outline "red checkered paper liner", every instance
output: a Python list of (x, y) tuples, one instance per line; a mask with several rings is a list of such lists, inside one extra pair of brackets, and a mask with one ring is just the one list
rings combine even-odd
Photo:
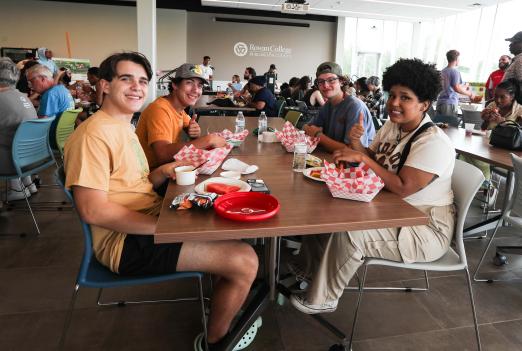
[(230, 151), (233, 147), (232, 145), (228, 145), (224, 147), (220, 148), (216, 148), (211, 150), (207, 150), (199, 149), (192, 145), (184, 146), (174, 157), (175, 161), (187, 160), (192, 162), (196, 164), (200, 164), (208, 160), (208, 161), (198, 169), (198, 173), (201, 174), (211, 175), (217, 170), (227, 156)]
[(321, 177), (326, 183), (333, 197), (366, 202), (370, 202), (379, 192), (384, 187), (384, 183), (378, 175), (363, 162), (356, 167), (351, 167), (340, 171), (335, 164), (324, 161), (325, 166), (321, 173)]
[[(291, 122), (287, 121), (284, 125), (282, 131), (277, 131), (276, 134), (277, 139), (278, 139), (288, 152), (294, 152), (294, 145), (297, 139), (299, 134), (299, 130), (293, 126)], [(317, 146), (319, 142), (320, 137), (311, 137), (305, 134), (307, 145), (307, 152), (310, 153), (314, 151)]]
[(248, 130), (244, 130), (243, 132), (238, 133), (234, 133), (231, 131), (227, 129), (225, 129), (221, 132), (214, 133), (216, 134), (219, 136), (220, 136), (227, 140), (238, 140), (242, 141), (246, 138), (249, 133), (249, 131)]

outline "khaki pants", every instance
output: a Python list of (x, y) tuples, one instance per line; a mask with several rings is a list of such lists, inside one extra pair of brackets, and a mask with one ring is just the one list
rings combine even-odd
[(437, 207), (425, 207), (419, 209), (431, 216), (429, 225), (397, 228), (388, 228), (324, 234), (303, 237), (303, 243), (300, 256), (302, 267), (312, 274), (312, 280), (307, 293), (307, 301), (312, 304), (321, 304), (325, 302), (339, 299), (350, 280), (367, 257), (381, 258), (396, 261), (402, 261), (407, 263), (435, 261), (446, 253), (450, 245), (454, 230), (455, 212), (453, 205)]

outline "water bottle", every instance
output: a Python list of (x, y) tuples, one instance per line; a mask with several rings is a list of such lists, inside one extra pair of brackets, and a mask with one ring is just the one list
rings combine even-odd
[(294, 145), (294, 150), (293, 165), (292, 167), (294, 172), (302, 172), (305, 170), (306, 166), (307, 146), (305, 132), (303, 131), (299, 131), (299, 134), (295, 144)]
[(239, 111), (236, 118), (235, 123), (235, 133), (240, 133), (244, 131), (245, 127), (245, 118), (242, 111)]
[(258, 141), (262, 141), (263, 135), (264, 132), (268, 130), (268, 122), (267, 117), (264, 111), (262, 111), (258, 119)]

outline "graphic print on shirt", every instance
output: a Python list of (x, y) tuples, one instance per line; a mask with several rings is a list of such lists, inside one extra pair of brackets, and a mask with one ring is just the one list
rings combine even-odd
[(385, 142), (380, 142), (377, 146), (375, 154), (375, 159), (381, 166), (387, 170), (392, 171), (396, 171), (402, 154), (402, 149), (397, 151), (396, 150), (398, 144), (397, 142), (391, 143), (387, 141), (383, 141)]

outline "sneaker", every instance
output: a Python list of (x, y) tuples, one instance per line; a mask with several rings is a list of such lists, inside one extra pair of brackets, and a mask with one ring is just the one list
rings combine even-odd
[[(249, 346), (253, 341), (257, 333), (257, 331), (262, 325), (262, 317), (258, 316), (256, 320), (242, 337), (239, 341), (237, 345), (233, 349), (233, 351), (237, 351), (242, 350)], [(194, 351), (205, 351), (204, 344), (204, 333), (199, 333), (196, 337), (194, 341)]]
[(290, 297), (290, 301), (293, 306), (298, 310), (304, 313), (309, 314), (330, 313), (335, 311), (338, 304), (338, 300), (328, 301), (322, 304), (310, 304), (307, 302), (304, 294), (292, 294)]
[(10, 189), (8, 190), (7, 195), (7, 202), (20, 200), (24, 200), (26, 197), (26, 196), (29, 197), (32, 195), (31, 194), (28, 188), (25, 188), (25, 195), (24, 197), (24, 193), (22, 190)]

